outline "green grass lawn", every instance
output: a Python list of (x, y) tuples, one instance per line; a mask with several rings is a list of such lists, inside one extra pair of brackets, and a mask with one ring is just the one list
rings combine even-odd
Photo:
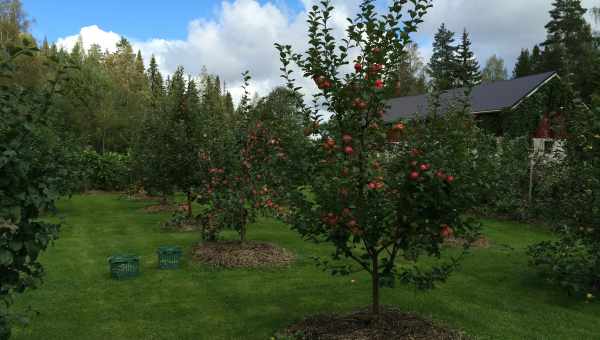
[[(163, 232), (158, 226), (169, 214), (146, 214), (140, 209), (151, 203), (128, 201), (115, 195), (101, 194), (90, 196), (77, 196), (59, 203), (60, 215), (65, 217), (60, 239), (43, 256), (42, 261), (47, 271), (45, 282), (39, 290), (30, 291), (16, 298), (15, 310), (24, 310), (29, 307), (40, 312), (26, 329), (15, 330), (15, 339), (268, 339), (277, 330), (306, 316), (321, 312), (347, 312), (370, 304), (370, 282), (365, 274), (348, 277), (333, 277), (315, 267), (311, 255), (328, 255), (327, 247), (304, 242), (285, 225), (265, 219), (250, 228), (249, 238), (276, 243), (297, 253), (297, 260), (291, 268), (264, 270), (218, 270), (190, 262), (191, 247), (198, 242), (199, 236), (196, 232), (185, 233)], [(600, 303), (588, 304), (568, 297), (561, 291), (544, 283), (528, 265), (524, 250), (531, 243), (550, 238), (549, 234), (531, 226), (486, 220), (484, 232), (492, 242), (491, 247), (474, 251), (465, 262), (462, 270), (452, 276), (448, 283), (431, 292), (417, 292), (408, 286), (382, 290), (382, 302), (458, 328), (479, 339), (600, 339)], [(109, 278), (107, 257), (118, 252), (131, 252), (141, 255), (141, 276), (130, 280), (114, 281)], [(185, 263), (180, 270), (162, 271), (157, 269), (156, 248), (166, 244), (176, 244), (184, 247)]]

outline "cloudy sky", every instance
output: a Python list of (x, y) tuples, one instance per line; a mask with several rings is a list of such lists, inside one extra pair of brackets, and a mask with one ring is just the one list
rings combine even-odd
[[(35, 20), (32, 30), (37, 39), (47, 38), (66, 48), (72, 48), (80, 34), (86, 47), (96, 43), (109, 50), (113, 49), (120, 36), (125, 36), (140, 50), (147, 61), (152, 54), (156, 55), (161, 71), (171, 74), (178, 65), (183, 65), (190, 74), (198, 74), (204, 65), (210, 72), (219, 74), (235, 97), (239, 96), (240, 72), (249, 69), (254, 77), (254, 89), (263, 95), (280, 83), (278, 57), (273, 46), (273, 42), (285, 42), (301, 48), (305, 45), (306, 27), (306, 10), (317, 0), (126, 0), (56, 0), (23, 0), (26, 12)], [(494, 53), (505, 59), (510, 72), (522, 47), (529, 47), (545, 39), (544, 25), (548, 22), (552, 0), (434, 0), (434, 6), (427, 15), (425, 22), (414, 39), (420, 46), (424, 59), (430, 57), (432, 38), (442, 21), (453, 31), (461, 32), (464, 27), (471, 33), (475, 51), (481, 64)], [(348, 16), (352, 16), (360, 0), (332, 0), (336, 6), (335, 25), (341, 35)], [(585, 7), (600, 7), (600, 0), (582, 0)], [(383, 6), (389, 1), (380, 0), (378, 4)]]

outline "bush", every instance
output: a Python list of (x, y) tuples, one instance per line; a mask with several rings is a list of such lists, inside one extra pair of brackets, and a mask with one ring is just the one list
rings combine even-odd
[(576, 107), (569, 118), (569, 137), (566, 142), (566, 159), (554, 166), (553, 173), (556, 178), (553, 184), (548, 185), (545, 199), (539, 204), (539, 210), (549, 219), (553, 220), (559, 240), (554, 242), (544, 242), (529, 247), (529, 254), (532, 258), (531, 263), (539, 268), (547, 278), (565, 288), (570, 293), (592, 293), (600, 291), (600, 152), (600, 123), (596, 118), (600, 110), (593, 112), (583, 107)]
[(94, 190), (117, 191), (128, 189), (132, 184), (132, 176), (130, 158), (128, 154), (123, 154), (112, 152), (108, 152), (104, 154), (100, 154), (93, 150), (87, 149), (80, 154), (80, 167), (84, 190)]

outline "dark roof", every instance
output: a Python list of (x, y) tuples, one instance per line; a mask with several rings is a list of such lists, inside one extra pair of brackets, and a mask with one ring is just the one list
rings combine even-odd
[[(480, 84), (472, 89), (470, 101), (471, 112), (475, 114), (501, 111), (505, 109), (511, 109), (515, 108), (526, 98), (530, 96), (534, 93), (541, 87), (557, 75), (555, 71), (546, 73), (523, 77), (515, 79)], [(425, 116), (429, 113), (430, 101), (431, 97), (428, 95), (420, 95), (418, 96), (400, 97), (392, 99), (388, 102), (390, 106), (386, 113), (385, 120), (391, 122), (406, 118), (412, 118)], [(447, 91), (441, 94), (439, 100), (440, 104), (439, 109), (440, 112), (446, 112), (450, 107), (454, 106), (461, 107), (465, 97), (465, 88), (459, 88)]]

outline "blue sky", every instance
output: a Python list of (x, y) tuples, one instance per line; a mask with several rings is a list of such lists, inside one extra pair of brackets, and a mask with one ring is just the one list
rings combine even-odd
[[(82, 27), (93, 25), (141, 40), (154, 38), (173, 39), (185, 39), (187, 35), (187, 23), (195, 19), (203, 19), (210, 20), (217, 16), (220, 10), (222, 0), (99, 0), (23, 0), (26, 13), (36, 21), (31, 28), (34, 36), (40, 40), (47, 36), (49, 41), (54, 41), (61, 37), (68, 36), (78, 32)], [(292, 15), (302, 10), (303, 6), (301, 2), (296, 0), (271, 1), (287, 11)], [(268, 1), (260, 0), (260, 4)]]

